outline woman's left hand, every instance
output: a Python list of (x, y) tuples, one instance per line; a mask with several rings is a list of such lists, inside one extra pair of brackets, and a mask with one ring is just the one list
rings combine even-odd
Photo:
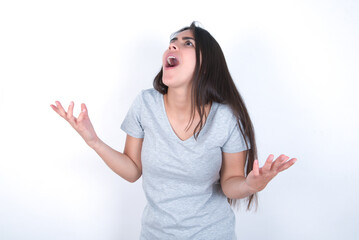
[(278, 157), (274, 162), (274, 155), (270, 154), (265, 163), (263, 167), (259, 168), (258, 160), (254, 160), (252, 171), (248, 175), (245, 181), (246, 183), (252, 191), (258, 192), (264, 189), (269, 182), (280, 172), (285, 170), (292, 166), (297, 160), (295, 157), (289, 160), (289, 157), (283, 154)]

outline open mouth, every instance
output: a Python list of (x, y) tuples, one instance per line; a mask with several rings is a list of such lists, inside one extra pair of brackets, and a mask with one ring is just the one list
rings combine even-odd
[(179, 61), (175, 58), (177, 57), (172, 56), (168, 56), (167, 58), (166, 67), (171, 67), (169, 68), (174, 67), (175, 67), (179, 65)]

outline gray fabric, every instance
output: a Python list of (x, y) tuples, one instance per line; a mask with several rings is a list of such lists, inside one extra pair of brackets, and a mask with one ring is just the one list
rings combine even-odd
[(197, 141), (192, 137), (184, 141), (178, 138), (171, 126), (166, 114), (163, 99), (163, 95), (154, 89), (148, 89), (142, 91), (135, 99), (120, 128), (131, 136), (138, 138), (144, 138), (141, 155), (143, 188), (147, 199), (147, 203), (142, 216), (141, 240), (152, 240), (161, 239), (165, 240), (178, 239), (232, 240), (236, 239), (235, 230), (235, 215), (222, 191), (219, 179), (219, 173), (222, 161), (222, 151), (231, 153), (245, 151), (246, 147), (233, 114), (227, 105), (213, 102), (207, 121), (199, 135)]

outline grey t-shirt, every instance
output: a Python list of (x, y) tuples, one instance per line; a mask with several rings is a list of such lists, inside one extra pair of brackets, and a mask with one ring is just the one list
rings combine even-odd
[(178, 138), (171, 126), (166, 113), (162, 94), (153, 88), (142, 91), (135, 99), (120, 128), (131, 136), (137, 138), (144, 138), (141, 155), (143, 188), (147, 199), (147, 203), (142, 216), (141, 240), (164, 240), (181, 239), (212, 240), (235, 240), (235, 216), (221, 188), (219, 180), (222, 161), (222, 152), (232, 153), (247, 150), (235, 118), (229, 106), (213, 102), (207, 120), (196, 141), (193, 136), (184, 141)]

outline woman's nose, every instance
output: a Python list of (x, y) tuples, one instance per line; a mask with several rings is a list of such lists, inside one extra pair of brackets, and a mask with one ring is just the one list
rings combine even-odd
[(170, 43), (169, 48), (169, 50), (177, 50), (178, 48), (175, 43)]

